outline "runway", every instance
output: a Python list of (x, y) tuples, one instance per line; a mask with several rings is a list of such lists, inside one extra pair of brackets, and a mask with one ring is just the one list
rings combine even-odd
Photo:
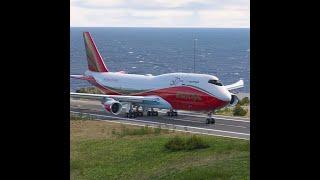
[(131, 124), (141, 126), (147, 126), (159, 127), (169, 129), (173, 129), (177, 131), (186, 131), (192, 133), (204, 134), (249, 140), (250, 138), (250, 119), (246, 118), (223, 116), (214, 116), (216, 120), (215, 124), (205, 124), (206, 114), (197, 113), (185, 111), (178, 111), (178, 117), (169, 117), (166, 115), (166, 111), (159, 111), (159, 116), (147, 116), (139, 117), (132, 119), (126, 118), (124, 113), (117, 116), (110, 113), (105, 112), (101, 105), (99, 101), (89, 100), (76, 99), (70, 98), (70, 112), (78, 114), (89, 115), (99, 120), (104, 120), (111, 121), (119, 123), (127, 124)]

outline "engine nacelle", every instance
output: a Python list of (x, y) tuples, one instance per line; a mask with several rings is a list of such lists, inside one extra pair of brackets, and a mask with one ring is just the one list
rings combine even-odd
[(231, 100), (229, 104), (229, 105), (234, 106), (239, 102), (239, 98), (234, 94), (231, 94)]
[(102, 103), (107, 112), (109, 112), (115, 115), (117, 115), (121, 112), (122, 108), (122, 104), (119, 102), (111, 98), (106, 98), (108, 99), (104, 99)]

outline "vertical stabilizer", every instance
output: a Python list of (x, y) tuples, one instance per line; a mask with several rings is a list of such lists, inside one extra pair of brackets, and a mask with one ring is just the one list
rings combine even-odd
[(99, 72), (107, 72), (109, 71), (104, 63), (103, 59), (100, 54), (89, 32), (84, 32), (83, 35), (85, 46), (87, 58), (88, 64), (88, 68), (90, 71)]

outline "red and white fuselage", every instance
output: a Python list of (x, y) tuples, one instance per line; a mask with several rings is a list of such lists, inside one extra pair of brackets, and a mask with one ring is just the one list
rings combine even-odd
[(209, 80), (214, 80), (218, 81), (217, 77), (211, 75), (188, 73), (172, 73), (155, 76), (149, 75), (126, 74), (121, 72), (97, 72), (87, 71), (84, 76), (88, 77), (89, 82), (97, 87), (106, 94), (140, 96), (148, 96), (155, 95), (160, 97), (167, 101), (174, 109), (201, 111), (213, 110), (228, 105), (230, 102), (232, 97), (230, 92), (225, 87), (209, 83)]

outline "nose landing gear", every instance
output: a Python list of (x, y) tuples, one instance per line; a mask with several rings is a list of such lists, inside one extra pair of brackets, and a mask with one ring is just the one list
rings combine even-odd
[(208, 118), (206, 120), (206, 124), (215, 124), (215, 120), (212, 116), (212, 112), (211, 111), (208, 115)]
[(167, 112), (167, 116), (171, 116), (170, 117), (174, 116), (178, 116), (178, 115), (177, 111), (176, 111), (171, 110)]

